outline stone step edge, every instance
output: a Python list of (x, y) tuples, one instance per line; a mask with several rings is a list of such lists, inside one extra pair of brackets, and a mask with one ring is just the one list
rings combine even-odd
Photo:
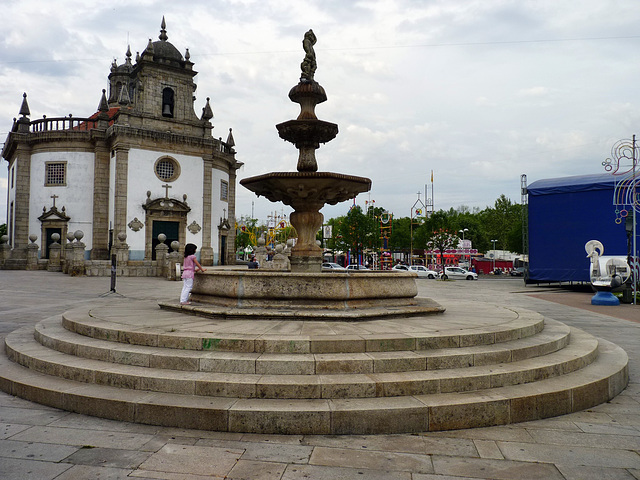
[(98, 318), (92, 318), (84, 307), (62, 313), (62, 323), (65, 328), (75, 333), (89, 337), (121, 343), (188, 350), (231, 351), (250, 353), (355, 353), (408, 350), (427, 350), (437, 348), (451, 348), (478, 345), (488, 345), (523, 338), (537, 334), (544, 329), (544, 317), (536, 312), (510, 309), (518, 313), (519, 317), (508, 322), (512, 328), (507, 328), (504, 324), (483, 330), (478, 328), (462, 330), (454, 334), (434, 332), (428, 335), (414, 336), (403, 334), (340, 335), (288, 335), (266, 334), (261, 335), (223, 334), (188, 334), (160, 329), (134, 329), (124, 330), (122, 324)]
[(323, 398), (367, 398), (479, 390), (538, 381), (545, 378), (566, 374), (585, 367), (597, 358), (597, 338), (577, 329), (572, 329), (572, 339), (581, 339), (561, 351), (537, 358), (499, 365), (415, 372), (401, 372), (374, 374), (297, 375), (225, 374), (206, 372), (185, 372), (107, 363), (96, 360), (82, 359), (48, 349), (35, 341), (29, 326), (11, 332), (5, 339), (6, 352), (9, 358), (36, 371), (87, 383), (169, 393), (185, 392), (191, 394), (216, 397), (316, 399)]
[[(79, 357), (121, 364), (186, 371), (206, 371), (220, 373), (282, 374), (312, 375), (338, 373), (385, 373), (403, 371), (415, 371), (506, 363), (552, 353), (565, 347), (569, 341), (569, 327), (554, 320), (547, 320), (545, 329), (537, 335), (496, 344), (457, 348), (410, 351), (318, 354), (299, 354), (212, 352), (181, 350), (116, 343), (78, 335), (62, 327), (59, 316), (54, 316), (35, 325), (35, 340), (48, 348)], [(540, 342), (540, 335), (546, 337)]]
[(541, 419), (579, 411), (610, 401), (628, 385), (628, 358), (624, 350), (612, 343), (600, 339), (598, 360), (580, 371), (534, 383), (463, 394), (445, 394), (349, 400), (245, 400), (143, 392), (104, 386), (88, 385), (31, 371), (10, 361), (5, 355), (0, 355), (0, 389), (12, 395), (67, 411), (120, 421), (192, 429), (273, 434), (378, 434), (407, 433), (493, 426)]
[(394, 301), (375, 299), (344, 300), (339, 302), (328, 302), (323, 305), (314, 304), (307, 307), (301, 304), (293, 306), (284, 302), (271, 301), (269, 305), (265, 305), (260, 302), (246, 302), (241, 306), (237, 305), (237, 300), (220, 299), (221, 302), (230, 300), (231, 304), (226, 306), (213, 303), (205, 303), (206, 295), (192, 294), (192, 300), (196, 303), (188, 305), (172, 302), (159, 302), (158, 306), (164, 310), (210, 318), (236, 320), (268, 319), (287, 320), (335, 321), (354, 322), (401, 317), (405, 318), (417, 316), (443, 314), (446, 309), (431, 299), (417, 297), (412, 299), (408, 298), (401, 298)]

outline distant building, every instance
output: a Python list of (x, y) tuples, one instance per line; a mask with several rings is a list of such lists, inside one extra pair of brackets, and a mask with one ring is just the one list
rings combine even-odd
[(230, 129), (226, 141), (212, 137), (212, 110), (207, 97), (199, 119), (194, 110), (196, 84), (193, 79), (196, 74), (187, 48), (184, 56), (169, 42), (163, 17), (159, 41), (151, 42), (134, 60), (128, 47), (124, 63), (113, 62), (109, 76), (109, 92), (104, 90), (96, 113), (86, 118), (71, 116), (31, 120), (26, 93), (20, 111), (2, 151), (2, 156), (8, 163), (8, 240), (11, 250), (4, 268), (20, 268), (26, 261), (30, 235), (36, 235), (40, 262), (48, 257), (53, 233), (59, 233), (64, 244), (68, 234), (78, 230), (84, 231), (85, 255), (87, 260), (108, 260), (113, 246), (128, 244), (128, 261), (154, 260), (158, 234), (166, 234), (166, 245), (177, 239), (183, 249), (185, 243), (196, 243), (202, 265), (234, 263), (236, 170), (243, 164), (235, 160), (234, 142)]

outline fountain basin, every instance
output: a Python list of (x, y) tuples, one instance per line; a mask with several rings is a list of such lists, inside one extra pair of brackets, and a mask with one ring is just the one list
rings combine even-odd
[(331, 172), (272, 172), (267, 174), (241, 179), (240, 184), (258, 195), (263, 196), (272, 202), (281, 202), (292, 207), (297, 210), (308, 211), (312, 209), (319, 210), (325, 204), (333, 205), (354, 198), (357, 194), (369, 191), (371, 187), (371, 180), (367, 178)]
[(417, 290), (414, 274), (401, 272), (316, 273), (234, 270), (218, 270), (199, 273), (195, 276), (191, 299), (198, 304), (184, 306), (169, 304), (160, 304), (164, 308), (174, 309), (205, 316), (231, 318), (283, 318), (349, 320), (421, 315), (444, 312), (444, 308), (432, 300), (424, 298), (416, 298)]

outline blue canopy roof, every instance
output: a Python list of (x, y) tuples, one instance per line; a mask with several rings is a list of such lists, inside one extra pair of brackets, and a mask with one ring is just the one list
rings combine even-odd
[(557, 178), (544, 179), (533, 182), (527, 188), (528, 195), (543, 195), (567, 193), (584, 192), (598, 190), (612, 190), (616, 182), (616, 178), (612, 174), (605, 173), (603, 174), (597, 174), (585, 175)]

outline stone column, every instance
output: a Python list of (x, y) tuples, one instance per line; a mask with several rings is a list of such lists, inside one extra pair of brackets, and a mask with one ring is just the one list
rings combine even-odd
[(167, 280), (180, 280), (180, 276), (176, 275), (176, 265), (182, 263), (183, 256), (180, 255), (179, 250), (179, 242), (173, 241), (171, 244), (172, 252), (168, 254), (168, 265)]
[(86, 245), (80, 240), (84, 237), (84, 232), (77, 230), (74, 234), (76, 241), (72, 245), (72, 256), (70, 264), (68, 273), (72, 276), (81, 276), (85, 274), (85, 266), (84, 262), (85, 250)]
[(96, 142), (94, 156), (93, 212), (92, 248), (91, 255), (91, 260), (105, 260), (109, 259), (109, 251), (108, 247), (109, 237), (109, 224), (108, 220), (109, 198), (109, 150), (105, 141), (102, 139)]
[(28, 237), (31, 243), (27, 247), (27, 270), (38, 270), (38, 254), (39, 246), (35, 243), (38, 237), (33, 234)]
[(62, 260), (61, 258), (62, 272), (68, 275), (73, 255), (73, 246), (74, 236), (73, 232), (68, 232), (66, 237), (68, 241), (63, 247), (61, 254)]
[(127, 237), (125, 231), (120, 231), (117, 235), (117, 239), (118, 241), (114, 248), (115, 249), (116, 259), (118, 267), (124, 269), (127, 265), (129, 258), (129, 247), (126, 241)]
[(260, 268), (267, 268), (267, 264), (268, 254), (266, 246), (266, 241), (263, 236), (257, 239), (257, 246), (254, 251), (254, 255), (260, 266)]
[(16, 156), (14, 162), (16, 163), (15, 180), (15, 190), (14, 213), (13, 221), (14, 223), (14, 236), (13, 243), (12, 258), (26, 258), (29, 235), (30, 197), (31, 149), (26, 144), (19, 142), (16, 149)]
[(0, 238), (0, 266), (4, 266), (4, 264), (5, 260), (9, 258), (11, 254), (11, 247), (8, 243), (8, 235), (2, 235)]
[(211, 233), (212, 229), (212, 180), (213, 158), (210, 154), (203, 156), (203, 207), (202, 230), (202, 245), (200, 251), (200, 263), (204, 266), (209, 266), (213, 265), (214, 253), (211, 243), (212, 237)]
[(51, 237), (54, 242), (49, 247), (49, 262), (47, 268), (48, 271), (53, 271), (57, 272), (61, 271), (61, 253), (62, 247), (60, 243), (58, 243), (60, 239), (60, 234), (54, 233)]
[(236, 264), (235, 248), (236, 232), (236, 218), (235, 214), (236, 204), (236, 186), (237, 180), (236, 167), (230, 167), (229, 171), (228, 200), (228, 214), (227, 216), (230, 228), (227, 234), (227, 252), (226, 265), (232, 265)]
[(128, 158), (129, 148), (116, 147), (115, 189), (114, 196), (114, 232), (126, 232), (127, 204), (128, 176)]
[(169, 247), (164, 243), (166, 240), (166, 234), (159, 234), (158, 237), (159, 244), (156, 247), (157, 274), (157, 276), (167, 276), (167, 269), (168, 253)]

